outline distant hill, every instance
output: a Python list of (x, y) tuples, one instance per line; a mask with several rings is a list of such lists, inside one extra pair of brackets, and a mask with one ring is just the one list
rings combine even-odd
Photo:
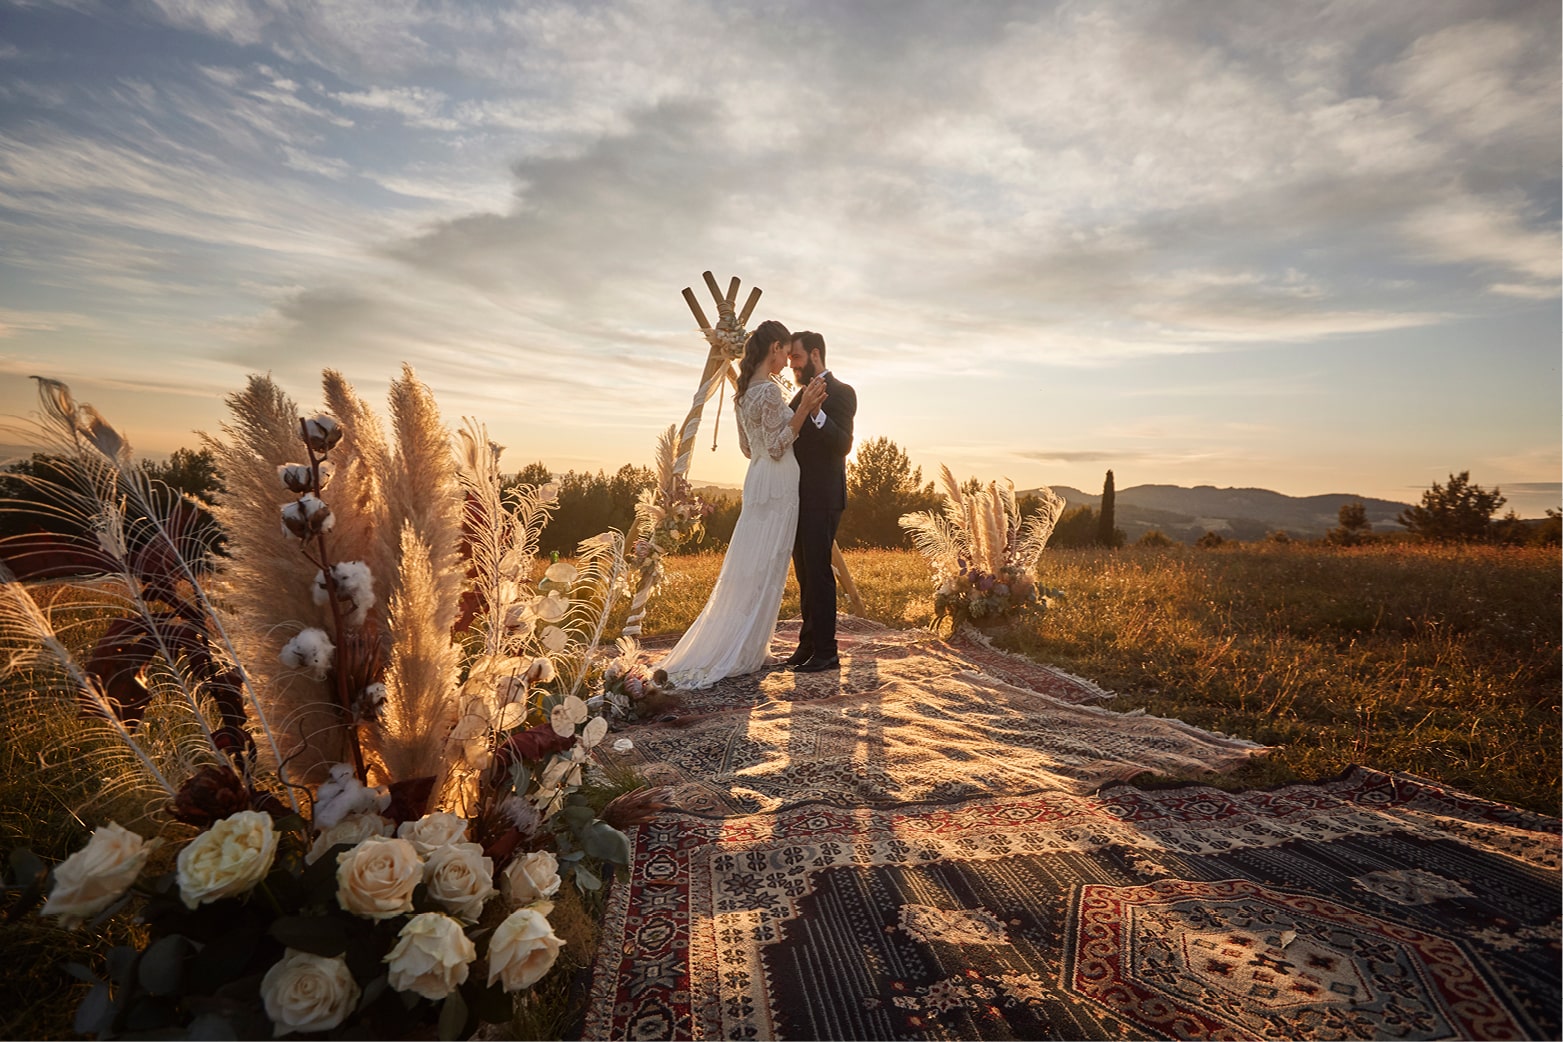
[[(1191, 543), (1206, 532), (1216, 532), (1225, 537), (1246, 540), (1263, 538), (1268, 532), (1283, 531), (1296, 537), (1317, 538), (1337, 526), (1340, 506), (1361, 501), (1376, 532), (1404, 532), (1395, 518), (1411, 504), (1350, 494), (1330, 494), (1296, 498), (1261, 488), (1218, 488), (1211, 486), (1142, 485), (1115, 490), (1115, 523), (1131, 543), (1153, 528), (1175, 539)], [(1066, 502), (1066, 510), (1084, 505), (1099, 510), (1101, 497), (1067, 486), (1051, 486)]]

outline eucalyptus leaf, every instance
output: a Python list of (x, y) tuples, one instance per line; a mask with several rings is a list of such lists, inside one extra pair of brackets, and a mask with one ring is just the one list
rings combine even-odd
[(112, 999), (108, 984), (99, 983), (92, 988), (77, 1008), (73, 1022), (73, 1030), (79, 1035), (105, 1035), (109, 1032), (114, 1011)]
[(196, 1017), (190, 1024), (187, 1032), (183, 1037), (193, 1040), (211, 1040), (211, 1042), (231, 1042), (239, 1037), (233, 1025), (226, 1017), (212, 1013), (207, 1013)]
[(24, 887), (39, 883), (49, 870), (44, 862), (25, 846), (11, 849), (8, 860), (11, 871), (11, 878), (15, 884)]
[(460, 991), (456, 989), (445, 999), (440, 1011), (438, 1027), (440, 1042), (454, 1042), (464, 1036), (469, 1013), (468, 1006)]
[(86, 929), (90, 932), (95, 931), (125, 907), (131, 899), (132, 893), (129, 891), (114, 901), (95, 916), (86, 925)]
[(134, 949), (126, 946), (116, 946), (109, 951), (106, 957), (109, 979), (112, 983), (121, 987), (128, 987), (131, 980), (131, 973), (134, 967), (137, 953)]
[(101, 983), (91, 969), (80, 963), (73, 962), (65, 964), (64, 969), (68, 975), (80, 981), (91, 984)]
[(356, 1012), (362, 1012), (374, 1003), (388, 988), (388, 978), (386, 974), (380, 974), (365, 984), (362, 989), (360, 1000), (356, 1008)]
[(349, 937), (345, 924), (339, 919), (330, 916), (320, 917), (290, 916), (274, 920), (269, 929), (269, 934), (287, 947), (325, 957), (334, 957), (342, 954), (347, 948)]
[(568, 805), (558, 812), (556, 817), (559, 822), (577, 833), (591, 823), (595, 818), (595, 813), (589, 805), (575, 805)]
[(575, 870), (575, 879), (577, 887), (583, 890), (596, 891), (602, 887), (602, 880), (583, 864), (577, 866)]
[(182, 936), (175, 934), (158, 939), (146, 950), (138, 964), (138, 977), (141, 987), (148, 993), (155, 996), (166, 996), (178, 993), (184, 976), (184, 962), (190, 950), (189, 942)]
[(597, 821), (586, 829), (582, 837), (582, 842), (585, 853), (592, 857), (615, 864), (628, 864), (630, 857), (630, 846), (628, 838), (624, 833), (603, 821)]

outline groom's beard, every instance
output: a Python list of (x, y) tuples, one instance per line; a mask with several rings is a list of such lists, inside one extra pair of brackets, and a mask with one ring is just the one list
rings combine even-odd
[(796, 383), (801, 386), (807, 384), (818, 374), (818, 370), (811, 360), (804, 364), (803, 369), (794, 368), (793, 372), (796, 379)]

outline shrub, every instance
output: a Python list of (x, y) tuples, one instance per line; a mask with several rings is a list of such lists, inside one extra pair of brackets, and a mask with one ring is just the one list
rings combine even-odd
[(1143, 534), (1136, 542), (1136, 546), (1153, 548), (1170, 547), (1176, 545), (1175, 541), (1159, 530), (1153, 529)]

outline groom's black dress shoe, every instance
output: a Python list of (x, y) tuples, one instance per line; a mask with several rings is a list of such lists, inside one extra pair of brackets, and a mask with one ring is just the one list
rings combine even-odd
[(841, 669), (839, 655), (831, 655), (826, 657), (815, 657), (796, 667), (795, 671), (801, 673), (823, 672)]
[(784, 668), (793, 668), (801, 666), (807, 662), (812, 658), (812, 652), (796, 651), (780, 665)]

